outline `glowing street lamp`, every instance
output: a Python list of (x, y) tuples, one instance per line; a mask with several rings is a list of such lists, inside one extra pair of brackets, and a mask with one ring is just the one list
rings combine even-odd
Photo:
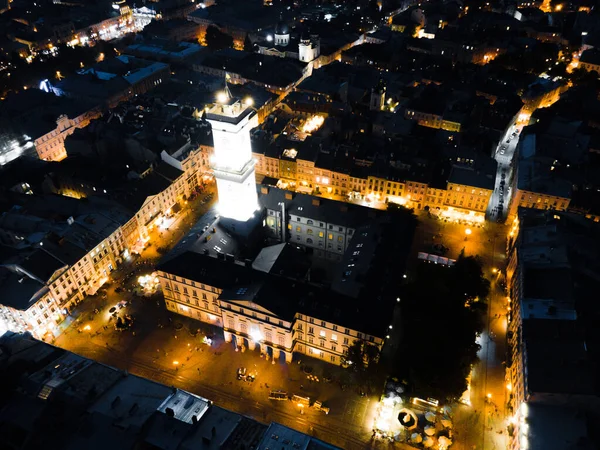
[(263, 338), (262, 334), (261, 334), (260, 330), (256, 329), (252, 329), (250, 333), (250, 336), (254, 342), (259, 343)]
[(175, 366), (178, 366), (179, 365), (179, 361), (175, 360), (171, 363)]
[(226, 103), (228, 99), (228, 96), (226, 92), (220, 91), (222, 92), (217, 93), (216, 99), (217, 97), (217, 102), (222, 103)]
[(467, 241), (469, 235), (470, 236), (472, 234), (472, 230), (470, 228), (466, 228), (468, 229), (465, 229), (465, 235), (466, 235), (464, 240)]

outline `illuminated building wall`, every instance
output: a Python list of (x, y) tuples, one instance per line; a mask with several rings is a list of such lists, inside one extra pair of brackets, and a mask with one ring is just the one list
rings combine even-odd
[(258, 208), (258, 202), (256, 188), (255, 163), (252, 157), (250, 138), (250, 130), (258, 125), (258, 116), (251, 107), (242, 104), (239, 100), (227, 98), (227, 100), (216, 104), (207, 111), (207, 119), (212, 127), (214, 146), (214, 152), (212, 164), (213, 172), (217, 182), (219, 201), (219, 212), (223, 217), (241, 221), (246, 221), (251, 218)]
[(548, 210), (565, 211), (568, 209), (571, 198), (565, 198), (545, 193), (533, 192), (519, 189), (515, 186), (513, 198), (512, 199), (508, 216), (510, 219), (515, 218), (519, 207), (523, 207), (530, 208)]
[(72, 119), (62, 114), (58, 119), (56, 129), (52, 130), (36, 139), (34, 143), (39, 159), (47, 161), (59, 161), (66, 158), (67, 154), (64, 143), (66, 138), (74, 132), (78, 128), (83, 128), (89, 125), (91, 121), (101, 116), (100, 110), (94, 109)]
[(294, 333), (295, 339), (294, 352), (301, 353), (316, 358), (335, 365), (341, 365), (343, 355), (347, 354), (348, 347), (352, 345), (355, 340), (361, 340), (377, 346), (380, 351), (385, 341), (378, 337), (367, 335), (355, 330), (339, 326), (336, 324), (301, 314), (296, 314), (296, 320), (294, 324)]
[(202, 283), (189, 280), (160, 271), (157, 273), (165, 300), (166, 308), (170, 311), (207, 323), (218, 326), (222, 326), (222, 313), (218, 298), (222, 290)]
[(426, 190), (427, 194), (424, 202), (425, 206), (429, 206), (430, 210), (431, 211), (444, 209), (445, 199), (446, 201), (447, 190), (442, 188), (438, 188), (428, 187)]
[(485, 214), (490, 199), (493, 191), (488, 189), (480, 188), (464, 185), (452, 183), (448, 183), (448, 191), (446, 197), (446, 205), (458, 209), (463, 209), (477, 212)]
[[(305, 217), (300, 217), (296, 215), (290, 215), (290, 220), (288, 224), (288, 232), (290, 236), (290, 242), (313, 248), (315, 249), (317, 255), (334, 259), (340, 259), (347, 248), (354, 234), (354, 229)], [(320, 200), (314, 199), (312, 205), (318, 205)]]
[(293, 345), (292, 334), (292, 326), (289, 322), (281, 321), (276, 317), (268, 315), (263, 308), (257, 306), (254, 310), (251, 304), (247, 303), (242, 307), (234, 302), (219, 298), (222, 292), (219, 288), (163, 272), (158, 270), (158, 275), (165, 301), (168, 310), (209, 324), (223, 329), (225, 340), (230, 343), (236, 335), (236, 344), (254, 350), (258, 344), (262, 352), (266, 351), (266, 346), (271, 347), (277, 359), (281, 350), (285, 355), (286, 361), (291, 362)]
[(292, 353), (299, 353), (337, 365), (341, 365), (343, 356), (355, 340), (362, 340), (381, 349), (384, 343), (382, 338), (365, 334), (359, 331), (313, 317), (305, 316), (296, 312), (294, 322), (284, 321), (275, 316), (269, 315), (265, 309), (246, 301), (243, 305), (220, 297), (223, 290), (218, 288), (160, 271), (157, 272), (165, 299), (165, 303), (168, 310), (223, 329), (225, 340), (230, 343), (235, 336), (236, 344), (254, 350), (258, 345), (263, 353), (267, 351), (267, 346), (271, 349), (275, 358), (279, 358), (280, 352), (284, 355), (287, 362), (292, 362)]

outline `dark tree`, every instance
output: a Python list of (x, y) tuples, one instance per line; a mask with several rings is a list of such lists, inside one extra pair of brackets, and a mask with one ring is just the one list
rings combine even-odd
[(223, 32), (217, 27), (211, 24), (207, 29), (205, 38), (207, 46), (215, 50), (233, 47), (233, 38), (229, 35)]
[(342, 356), (342, 364), (347, 366), (353, 370), (359, 372), (364, 372), (369, 367), (373, 367), (377, 361), (379, 353), (379, 349), (374, 345), (361, 340), (355, 340), (348, 348), (348, 350), (346, 354)]
[(466, 379), (472, 366), (476, 362), (479, 345), (475, 343), (476, 336), (483, 328), (487, 306), (485, 301), (490, 289), (489, 281), (484, 278), (481, 263), (477, 258), (461, 256), (452, 268), (426, 264), (419, 266), (412, 282), (406, 287), (402, 295), (403, 334), (404, 338), (400, 360), (396, 362), (398, 368), (408, 366), (408, 378), (416, 395), (434, 397), (443, 400), (455, 400), (466, 390)]
[(588, 71), (580, 67), (573, 70), (570, 76), (571, 81), (577, 86), (586, 86), (591, 88), (596, 89), (600, 88), (600, 83), (599, 76), (598, 72), (594, 71)]

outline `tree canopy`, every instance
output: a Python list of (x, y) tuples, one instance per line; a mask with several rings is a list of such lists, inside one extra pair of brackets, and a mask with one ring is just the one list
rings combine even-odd
[(477, 334), (483, 330), (486, 307), (485, 300), (489, 293), (490, 287), (489, 281), (483, 277), (482, 265), (478, 258), (461, 256), (453, 267), (424, 264), (419, 267), (413, 281), (407, 286), (402, 296), (403, 341), (400, 359), (396, 364), (398, 369), (407, 368), (406, 372), (413, 389), (417, 395), (449, 400), (459, 398), (466, 388), (466, 379), (472, 366), (477, 360), (477, 353), (480, 347), (475, 341)]
[(349, 367), (358, 372), (365, 372), (370, 367), (376, 364), (379, 353), (379, 349), (374, 345), (361, 340), (356, 340), (348, 347), (348, 351), (342, 356), (342, 364)]

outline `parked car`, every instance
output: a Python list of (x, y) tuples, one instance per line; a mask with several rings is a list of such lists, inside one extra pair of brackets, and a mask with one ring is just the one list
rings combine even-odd
[(288, 397), (287, 392), (280, 390), (274, 390), (276, 391), (271, 391), (268, 398), (271, 400), (275, 400), (280, 401), (288, 400)]
[(247, 368), (243, 367), (239, 367), (237, 371), (237, 379), (240, 380), (245, 379), (247, 372)]

